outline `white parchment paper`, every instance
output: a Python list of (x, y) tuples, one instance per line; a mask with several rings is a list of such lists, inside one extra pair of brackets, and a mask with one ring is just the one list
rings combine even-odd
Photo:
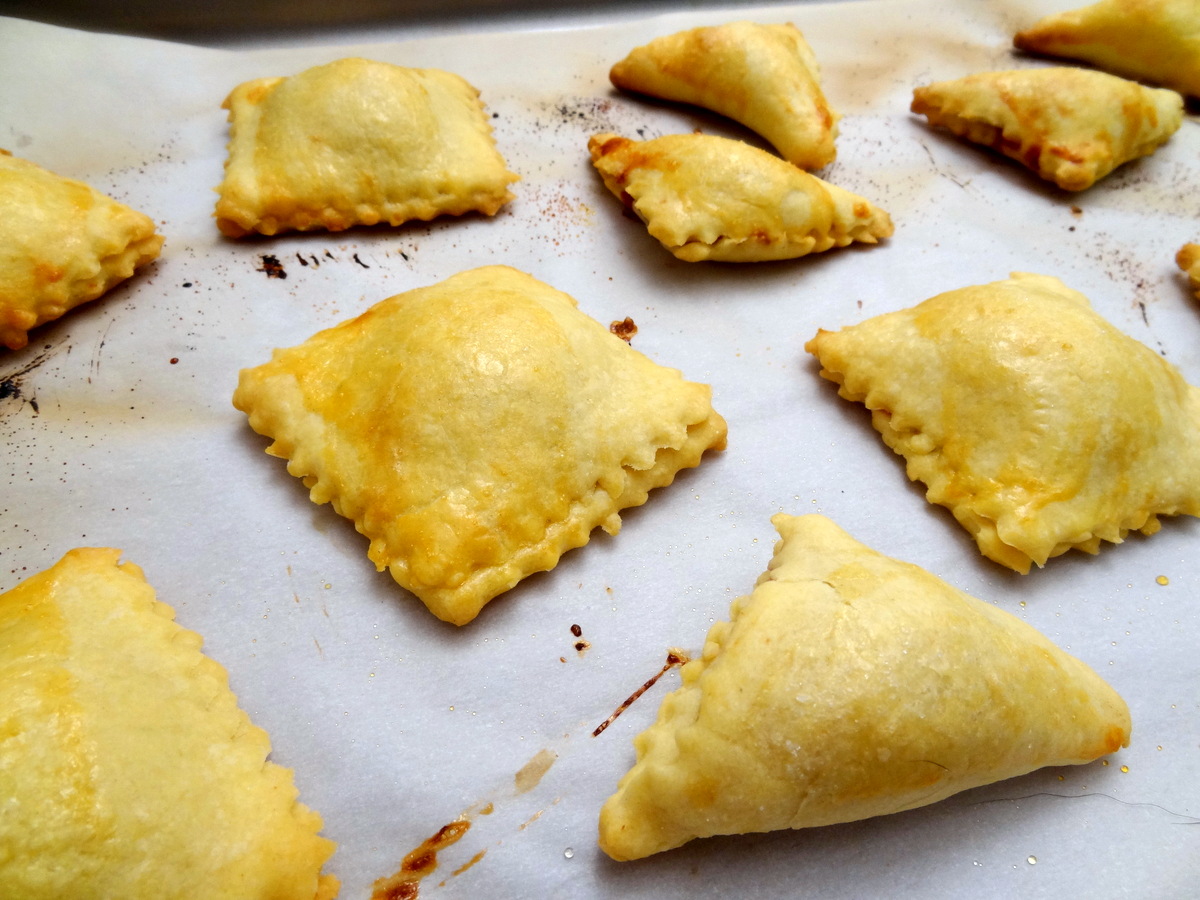
[[(357, 899), (438, 828), (464, 815), (472, 826), (419, 887), (425, 897), (927, 896), (1194, 897), (1200, 865), (1200, 626), (1196, 520), (1168, 520), (1160, 534), (1061, 558), (1023, 578), (986, 561), (945, 509), (930, 506), (871, 428), (867, 412), (838, 398), (801, 346), (820, 327), (834, 329), (950, 289), (1030, 271), (1060, 276), (1119, 328), (1160, 352), (1200, 385), (1200, 312), (1172, 258), (1181, 244), (1200, 239), (1200, 129), (1194, 114), (1156, 155), (1124, 167), (1083, 195), (1060, 192), (1017, 165), (935, 131), (907, 111), (914, 85), (988, 69), (1046, 64), (1011, 52), (1011, 34), (1037, 16), (1030, 2), (873, 1), (682, 13), (597, 26), (438, 36), (365, 45), (227, 51), (100, 35), (0, 18), (0, 147), (84, 181), (153, 216), (167, 239), (161, 259), (127, 285), (35, 333), (27, 350), (0, 353), (0, 590), (50, 565), (74, 545), (119, 546), (230, 673), (232, 686), (340, 847), (329, 867)], [(1038, 772), (903, 814), (833, 828), (706, 840), (638, 863), (614, 864), (595, 848), (597, 810), (634, 759), (630, 738), (649, 724), (678, 674), (672, 671), (598, 738), (591, 731), (663, 664), (668, 646), (699, 649), (708, 628), (765, 568), (775, 538), (770, 515), (821, 511), (876, 550), (913, 562), (1028, 621), (1102, 673), (1132, 706), (1133, 746), (1100, 763)], [(599, 322), (634, 318), (636, 349), (714, 387), (714, 405), (730, 421), (729, 447), (625, 515), (620, 535), (602, 535), (494, 602), (464, 629), (443, 624), (365, 559), (366, 541), (328, 507), (316, 507), (229, 403), (238, 372), (390, 295), (490, 262), (514, 265), (571, 294)], [(586, 138), (601, 130), (646, 137), (696, 128), (755, 141), (748, 132), (705, 112), (617, 94), (606, 80), (610, 64), (653, 36), (735, 18), (796, 22), (816, 50), (830, 103), (843, 114), (837, 161), (820, 174), (889, 210), (897, 231), (884, 245), (753, 267), (678, 263), (608, 196), (587, 160)], [(220, 101), (243, 79), (286, 74), (348, 54), (460, 73), (483, 92), (501, 151), (522, 180), (499, 216), (237, 242), (221, 239), (211, 217), (228, 132)], [(533, 759), (553, 764), (540, 776), (515, 777)], [(269, 278), (262, 257), (277, 258), (287, 278)]]

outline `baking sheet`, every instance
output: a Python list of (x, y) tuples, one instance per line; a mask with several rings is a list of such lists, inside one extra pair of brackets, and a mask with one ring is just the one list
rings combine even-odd
[[(340, 847), (328, 868), (343, 880), (342, 897), (362, 897), (439, 827), (464, 816), (471, 826), (420, 885), (421, 896), (673, 897), (690, 896), (1193, 896), (1200, 851), (1200, 767), (1197, 520), (1168, 520), (1159, 534), (1105, 547), (1097, 558), (1073, 553), (1024, 578), (984, 560), (947, 511), (930, 506), (871, 428), (866, 411), (839, 399), (801, 347), (818, 327), (837, 328), (954, 288), (1029, 270), (1061, 277), (1123, 331), (1153, 347), (1200, 385), (1200, 311), (1171, 260), (1179, 245), (1200, 238), (1200, 131), (1194, 114), (1164, 148), (1076, 196), (1057, 191), (1017, 166), (933, 130), (907, 112), (912, 86), (979, 70), (1043, 64), (1011, 53), (1010, 34), (1037, 16), (1034, 3), (868, 2), (683, 12), (592, 27), (554, 27), (345, 45), (227, 51), (101, 35), (0, 18), (0, 145), (150, 213), (167, 238), (161, 259), (131, 282), (36, 333), (28, 349), (0, 354), (0, 589), (8, 589), (78, 545), (120, 546), (230, 673), (232, 686)], [(823, 512), (873, 548), (917, 564), (1024, 619), (1100, 671), (1131, 704), (1134, 743), (1107, 761), (1034, 773), (899, 815), (823, 829), (705, 840), (637, 863), (614, 864), (595, 848), (597, 810), (634, 759), (631, 738), (650, 723), (678, 673), (669, 673), (598, 738), (591, 732), (663, 663), (668, 647), (700, 648), (706, 631), (765, 568), (775, 536), (767, 520), (775, 512)], [(636, 349), (714, 387), (714, 405), (730, 422), (730, 446), (623, 516), (623, 531), (568, 554), (554, 571), (529, 578), (460, 630), (440, 622), (365, 559), (366, 542), (328, 507), (316, 507), (229, 403), (238, 370), (396, 293), (489, 263), (511, 264), (573, 295), (600, 322), (634, 318)], [(705, 112), (616, 94), (606, 71), (632, 47), (662, 33), (739, 18), (798, 24), (820, 58), (827, 97), (843, 115), (837, 161), (820, 174), (889, 210), (897, 233), (882, 245), (751, 267), (678, 263), (608, 196), (587, 161), (586, 138), (600, 130), (645, 137), (694, 129), (756, 141), (748, 132)], [(236, 83), (353, 55), (459, 72), (483, 92), (503, 155), (522, 180), (499, 216), (238, 242), (220, 239), (210, 218), (228, 134), (220, 102)], [(287, 278), (271, 277), (265, 256), (275, 256)]]

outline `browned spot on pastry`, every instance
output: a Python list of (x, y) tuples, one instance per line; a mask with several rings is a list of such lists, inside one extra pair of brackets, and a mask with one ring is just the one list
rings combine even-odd
[(660, 670), (631, 695), (602, 723), (593, 732), (593, 737), (598, 736), (610, 725), (645, 692), (653, 686), (671, 667), (684, 665), (691, 660), (683, 651), (676, 648), (672, 648), (668, 650), (666, 662)]
[(621, 321), (613, 321), (609, 327), (610, 332), (627, 342), (631, 342), (632, 337), (637, 334), (638, 329), (632, 318), (628, 317)]
[(400, 869), (392, 875), (378, 880), (374, 883), (371, 900), (412, 900), (418, 896), (420, 881), (436, 869), (438, 852), (452, 845), (462, 838), (470, 828), (470, 821), (459, 819), (446, 825), (404, 857)]
[(269, 254), (265, 254), (260, 257), (262, 265), (256, 270), (266, 273), (269, 278), (286, 279), (287, 274), (283, 266), (277, 257)]

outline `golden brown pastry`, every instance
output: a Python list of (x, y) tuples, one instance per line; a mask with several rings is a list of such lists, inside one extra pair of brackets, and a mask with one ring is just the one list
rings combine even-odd
[(637, 48), (611, 68), (610, 79), (617, 88), (696, 105), (715, 111), (745, 125), (773, 145), (785, 159), (804, 169), (819, 169), (835, 160), (838, 115), (830, 109), (819, 84), (819, 65), (801, 32), (792, 24), (776, 25), (736, 22), (719, 26), (703, 27), (661, 37)]
[(319, 836), (321, 817), (297, 802), (291, 772), (267, 760), (270, 740), (238, 707), (224, 669), (201, 652), (202, 637), (175, 624), (171, 608), (159, 602), (137, 566), (119, 562), (120, 550), (77, 548), (55, 565), (0, 596), (0, 796), (5, 799), (0, 824), (0, 894), (23, 900), (327, 900), (338, 893), (337, 879), (320, 873), (335, 844)]
[(14, 350), (27, 346), (29, 330), (101, 295), (158, 256), (163, 241), (150, 218), (114, 200), (83, 183), (59, 176), (0, 148), (0, 344)]
[(564, 551), (585, 544), (597, 525), (613, 535), (620, 529), (619, 510), (645, 503), (649, 489), (669, 484), (680, 469), (697, 465), (704, 450), (724, 447), (726, 422), (711, 409), (709, 386), (684, 381), (676, 370), (660, 367), (577, 309), (573, 298), (509, 267), (493, 266), (463, 272), (443, 282), (386, 299), (358, 317), (275, 354), (270, 362), (242, 372), (234, 399), (255, 430), (274, 439), (267, 452), (289, 459), (288, 471), (304, 480), (314, 503), (329, 502), (371, 541), (368, 556), (444, 620), (461, 625), (473, 619), (487, 602), (529, 574), (553, 568)]
[(263, 78), (238, 85), (224, 102), (232, 125), (228, 159), (215, 214), (221, 232), (235, 238), (254, 231), (269, 235), (288, 230), (343, 230), (355, 225), (392, 224), (477, 211), (492, 216), (513, 197), (507, 186), (516, 180), (498, 152), (477, 90), (456, 74), (433, 69), (414, 69), (349, 57), (284, 78)]
[(696, 837), (811, 827), (857, 820), (932, 804), (958, 792), (1049, 766), (1084, 763), (1127, 745), (1131, 726), (1127, 704), (1091, 669), (1020, 620), (949, 585), (919, 567), (885, 557), (858, 542), (825, 517), (776, 515), (772, 520), (781, 537), (770, 564), (751, 594), (733, 602), (730, 619), (710, 628), (702, 657), (683, 666), (680, 688), (663, 699), (656, 723), (636, 738), (637, 761), (600, 812), (600, 847), (616, 860), (637, 859), (678, 846)]
[(1178, 267), (1188, 275), (1191, 288), (1195, 292), (1198, 299), (1200, 299), (1200, 244), (1189, 243), (1184, 245), (1175, 256)]
[(1046, 17), (1016, 35), (1013, 42), (1017, 48), (1035, 53), (1080, 60), (1125, 77), (1150, 81), (1200, 98), (1200, 0), (1103, 0), (1091, 5)]
[(906, 459), (908, 477), (926, 484), (928, 501), (946, 506), (973, 536), (985, 556), (1021, 573), (1075, 547), (1096, 554), (1102, 541), (1120, 542), (1129, 531), (1157, 532), (1160, 515), (1200, 515), (1200, 394), (1160, 355), (1114, 328), (1091, 309), (1087, 298), (1051, 277), (1017, 273), (1009, 280), (946, 292), (914, 307), (876, 317), (837, 332), (820, 331), (805, 347), (820, 359), (822, 376), (838, 383), (841, 397), (866, 404), (886, 444)]
[(1086, 189), (1124, 162), (1151, 154), (1182, 125), (1183, 97), (1171, 90), (1147, 88), (1122, 78), (1090, 70), (1056, 67), (983, 73), (914, 89), (911, 110), (927, 116), (931, 125), (944, 127), (961, 137), (992, 148), (1020, 162), (1062, 188), (1075, 191)]
[(743, 262), (794, 258), (856, 242), (871, 243), (894, 233), (890, 218), (863, 198), (821, 180), (768, 153), (738, 141), (700, 134), (670, 135), (641, 143), (611, 134), (598, 134), (588, 141), (593, 163), (609, 190), (646, 223), (650, 233), (680, 260)]

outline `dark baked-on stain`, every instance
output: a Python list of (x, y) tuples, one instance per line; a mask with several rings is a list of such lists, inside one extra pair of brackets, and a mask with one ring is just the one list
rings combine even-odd
[(269, 254), (265, 254), (260, 257), (262, 265), (256, 270), (266, 273), (269, 278), (287, 279), (287, 274), (281, 262), (276, 256)]
[(405, 856), (399, 870), (392, 875), (378, 880), (374, 883), (371, 900), (413, 900), (418, 897), (420, 881), (435, 870), (438, 864), (437, 853), (460, 840), (470, 828), (471, 822), (465, 819), (459, 819), (444, 826), (419, 846)]
[(637, 334), (638, 329), (633, 319), (627, 316), (623, 321), (613, 321), (609, 327), (610, 332), (619, 337), (628, 343), (630, 343), (633, 336)]

